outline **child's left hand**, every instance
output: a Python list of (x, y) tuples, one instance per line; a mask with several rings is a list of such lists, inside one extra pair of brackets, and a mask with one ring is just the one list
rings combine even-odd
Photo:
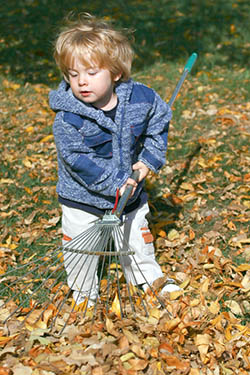
[(143, 162), (139, 161), (133, 165), (132, 169), (135, 170), (139, 170), (140, 174), (139, 177), (138, 182), (142, 181), (148, 174), (149, 173), (149, 169)]
[(125, 184), (121, 187), (119, 192), (120, 196), (122, 196), (124, 192), (127, 185), (132, 185), (133, 187), (130, 197), (133, 195), (137, 187), (138, 183), (144, 179), (148, 174), (149, 173), (149, 169), (143, 162), (139, 161), (140, 162), (135, 163), (132, 168), (134, 170), (139, 170), (139, 177), (137, 182), (130, 178), (127, 180)]

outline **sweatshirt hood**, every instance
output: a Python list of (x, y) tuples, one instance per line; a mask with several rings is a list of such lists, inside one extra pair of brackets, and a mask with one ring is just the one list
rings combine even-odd
[[(96, 113), (96, 109), (92, 106), (84, 103), (75, 97), (68, 83), (64, 79), (59, 85), (56, 90), (52, 90), (49, 94), (49, 104), (52, 110), (56, 112), (60, 111), (71, 112), (81, 115), (88, 115), (89, 117), (93, 117), (93, 114)], [(134, 81), (130, 80), (125, 83), (121, 83), (116, 86), (115, 90), (117, 95), (119, 99), (119, 103), (126, 101), (128, 101), (132, 91), (133, 86), (133, 82)]]

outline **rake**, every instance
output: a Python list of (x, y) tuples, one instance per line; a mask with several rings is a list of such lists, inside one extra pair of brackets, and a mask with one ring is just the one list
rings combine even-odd
[[(132, 186), (128, 185), (124, 193), (116, 203), (112, 211), (106, 211), (103, 217), (96, 220), (91, 227), (55, 250), (51, 250), (44, 256), (28, 262), (9, 270), (1, 276), (1, 312), (3, 324), (7, 323), (13, 316), (17, 316), (23, 325), (31, 322), (39, 327), (54, 327), (61, 333), (69, 322), (75, 317), (75, 311), (80, 311), (83, 318), (92, 319), (97, 316), (101, 319), (107, 314), (114, 314), (117, 318), (134, 317), (138, 314), (148, 316), (151, 308), (156, 306), (166, 308), (165, 304), (158, 292), (156, 287), (149, 284), (136, 260), (134, 252), (130, 248), (124, 233), (122, 214), (131, 194)], [(197, 57), (197, 53), (193, 53), (188, 60), (180, 79), (169, 102), (171, 107), (181, 87), (188, 73), (191, 69)], [(90, 286), (88, 291), (84, 291), (85, 299), (80, 304), (80, 296), (87, 281)], [(131, 178), (137, 181), (139, 176), (139, 171), (134, 171)], [(72, 298), (72, 289), (79, 291), (76, 297)], [(83, 272), (86, 268), (90, 272)], [(144, 283), (144, 288), (139, 287)], [(91, 294), (94, 289), (95, 295)]]

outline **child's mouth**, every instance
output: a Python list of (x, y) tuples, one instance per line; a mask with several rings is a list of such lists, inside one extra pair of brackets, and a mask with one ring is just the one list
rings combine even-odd
[(89, 96), (91, 93), (90, 91), (81, 91), (80, 94), (85, 97)]

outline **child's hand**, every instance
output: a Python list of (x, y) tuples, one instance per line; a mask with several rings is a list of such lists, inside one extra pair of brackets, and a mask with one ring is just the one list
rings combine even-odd
[(119, 192), (120, 196), (122, 196), (125, 190), (127, 185), (132, 185), (133, 187), (132, 191), (130, 195), (130, 198), (134, 193), (138, 184), (136, 181), (130, 178), (128, 178), (128, 179), (124, 185), (120, 188)]
[(148, 174), (149, 172), (149, 168), (142, 162), (140, 161), (136, 163), (132, 166), (133, 170), (139, 170), (139, 177), (138, 182), (130, 178), (129, 177), (125, 184), (121, 187), (119, 192), (120, 196), (123, 194), (125, 189), (127, 185), (132, 185), (133, 187), (132, 191), (130, 196), (132, 196), (134, 193), (137, 187), (138, 183), (144, 179)]
[(149, 169), (143, 162), (139, 161), (138, 162), (134, 164), (132, 168), (134, 169), (132, 170), (139, 170), (140, 173), (139, 176), (138, 182), (142, 181), (148, 174), (149, 173)]

